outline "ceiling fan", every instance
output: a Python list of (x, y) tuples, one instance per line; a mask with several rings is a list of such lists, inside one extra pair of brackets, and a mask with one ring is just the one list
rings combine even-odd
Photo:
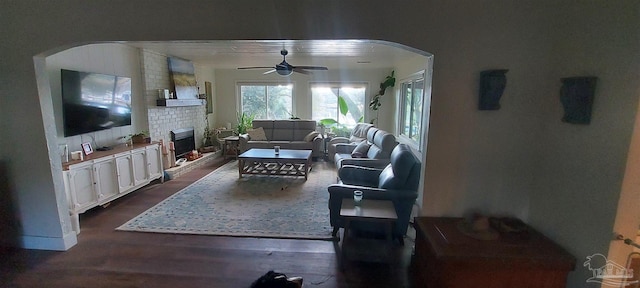
[(241, 67), (237, 69), (272, 69), (262, 74), (269, 74), (275, 72), (282, 76), (288, 76), (295, 72), (307, 75), (311, 73), (306, 70), (328, 70), (328, 67), (316, 66), (294, 66), (286, 62), (286, 55), (288, 55), (288, 51), (285, 49), (281, 49), (280, 53), (283, 57), (283, 61), (279, 64), (274, 67)]

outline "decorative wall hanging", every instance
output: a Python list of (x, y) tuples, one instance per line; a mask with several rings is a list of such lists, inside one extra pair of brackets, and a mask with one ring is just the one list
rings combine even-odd
[(206, 107), (206, 113), (213, 113), (213, 105), (212, 98), (213, 94), (212, 89), (212, 83), (207, 81), (205, 81), (205, 88), (206, 102), (207, 100)]
[(589, 124), (590, 122), (595, 89), (597, 80), (597, 77), (570, 77), (568, 78), (562, 78), (562, 87), (560, 93), (560, 99), (564, 109), (564, 115), (562, 119), (563, 122), (578, 124)]
[(177, 99), (198, 99), (198, 90), (196, 84), (195, 70), (192, 62), (176, 58), (168, 58), (168, 66), (170, 74), (171, 85)]
[(506, 75), (507, 69), (499, 69), (495, 70), (490, 70), (482, 71), (480, 77), (480, 89), (479, 110), (496, 110), (500, 109), (500, 104), (499, 102), (502, 95), (506, 86)]

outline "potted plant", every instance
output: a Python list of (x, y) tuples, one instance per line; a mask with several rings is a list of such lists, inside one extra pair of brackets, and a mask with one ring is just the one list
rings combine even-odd
[[(325, 128), (331, 128), (331, 132), (337, 136), (346, 137), (350, 134), (350, 129), (336, 120), (331, 118), (326, 118), (318, 121), (321, 127)], [(338, 101), (339, 112), (345, 117), (349, 111), (348, 105), (343, 97), (339, 96)], [(358, 121), (362, 121), (364, 117), (361, 117)]]
[(149, 133), (149, 132), (145, 130), (135, 134), (131, 134), (130, 133), (129, 138), (133, 144), (137, 144), (148, 143), (150, 142)]
[(237, 135), (246, 134), (248, 129), (252, 127), (252, 122), (255, 116), (253, 115), (248, 115), (244, 112), (237, 114), (237, 119), (238, 123), (236, 127), (236, 131)]

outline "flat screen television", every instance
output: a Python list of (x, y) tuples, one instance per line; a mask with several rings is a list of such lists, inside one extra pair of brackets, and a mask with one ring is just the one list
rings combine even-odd
[(61, 69), (61, 79), (63, 114), (64, 136), (67, 137), (122, 126), (131, 125), (131, 78), (97, 73), (84, 72)]

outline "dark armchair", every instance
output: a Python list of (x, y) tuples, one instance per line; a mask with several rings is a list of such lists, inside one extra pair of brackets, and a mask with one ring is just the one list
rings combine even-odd
[[(363, 191), (363, 199), (389, 200), (394, 203), (398, 219), (394, 226), (393, 237), (398, 239), (402, 242), (404, 235), (406, 234), (414, 203), (417, 198), (417, 190), (420, 177), (421, 165), (420, 161), (406, 144), (398, 144), (391, 153), (390, 163), (383, 169), (346, 165), (340, 168), (338, 172), (340, 183), (330, 185), (328, 189), (329, 195), (330, 224), (333, 228), (333, 237), (337, 235), (338, 228), (344, 228), (344, 222), (340, 215), (340, 211), (343, 199), (352, 199), (354, 190)], [(356, 222), (351, 226), (355, 229), (368, 230), (378, 228), (363, 226)]]
[(358, 143), (368, 140), (366, 138), (369, 128), (373, 127), (373, 125), (368, 123), (358, 123), (351, 132), (350, 137), (333, 137), (327, 144), (327, 149), (328, 159), (333, 162), (336, 152), (336, 145), (347, 145), (354, 146), (350, 149), (353, 150)]

